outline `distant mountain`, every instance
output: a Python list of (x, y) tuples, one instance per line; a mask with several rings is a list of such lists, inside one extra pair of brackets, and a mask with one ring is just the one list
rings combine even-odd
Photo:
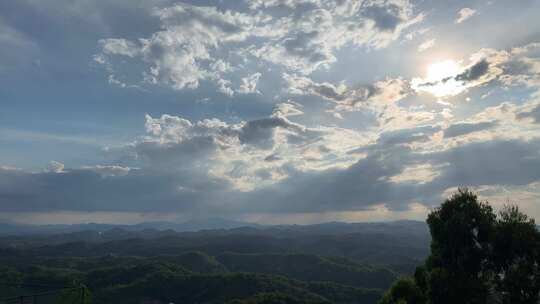
[(210, 218), (206, 219), (192, 220), (180, 223), (170, 222), (148, 222), (132, 225), (122, 225), (94, 223), (65, 225), (28, 225), (22, 224), (0, 223), (0, 236), (7, 236), (11, 235), (15, 236), (28, 235), (46, 235), (59, 234), (74, 233), (86, 231), (100, 232), (104, 232), (115, 229), (120, 229), (133, 232), (148, 230), (172, 230), (178, 232), (182, 232), (206, 230), (231, 229), (242, 227), (261, 227), (261, 225), (245, 222), (230, 220), (219, 218)]
[(84, 224), (62, 225), (63, 224), (47, 225), (32, 225), (20, 224), (0, 223), (0, 235), (4, 236), (9, 235), (42, 235), (66, 233), (72, 233), (84, 231), (94, 231), (98, 232), (105, 231), (115, 228), (121, 227), (126, 228), (130, 226), (92, 223)]
[(230, 229), (242, 227), (263, 227), (257, 224), (239, 221), (230, 220), (221, 218), (209, 218), (207, 219), (202, 219), (192, 220), (180, 223), (168, 222), (147, 222), (129, 226), (129, 230), (151, 229), (164, 230), (173, 230), (179, 232), (209, 230)]
[(193, 220), (180, 223), (162, 221), (154, 222), (147, 222), (131, 225), (123, 225), (92, 223), (67, 225), (29, 225), (5, 223), (0, 223), (0, 236), (45, 235), (73, 233), (87, 231), (100, 232), (104, 232), (115, 229), (120, 229), (131, 232), (139, 232), (147, 230), (157, 230), (161, 231), (170, 230), (177, 232), (193, 232), (205, 230), (233, 230), (237, 233), (250, 233), (263, 234), (267, 233), (273, 235), (285, 233), (286, 234), (290, 233), (311, 235), (315, 234), (320, 235), (327, 235), (349, 233), (390, 233), (424, 234), (428, 232), (426, 223), (417, 221), (396, 221), (390, 222), (356, 223), (332, 222), (308, 225), (261, 225), (253, 223), (231, 220), (220, 218), (210, 218)]
[[(114, 226), (108, 230), (86, 230), (67, 233), (11, 236), (0, 237), (0, 248), (16, 248), (29, 253), (50, 256), (96, 256), (112, 254), (121, 255), (151, 256), (158, 254), (174, 254), (187, 251), (200, 251), (212, 255), (218, 255), (224, 252), (249, 253), (278, 253), (301, 252), (324, 256), (337, 256), (349, 258), (363, 263), (391, 265), (401, 272), (410, 272), (429, 252), (430, 235), (426, 223), (412, 221), (398, 221), (381, 223), (326, 223), (313, 225), (245, 226), (228, 229), (211, 229), (192, 231), (185, 230), (203, 227), (217, 227), (199, 223), (177, 224), (153, 224), (149, 223), (130, 226)], [(180, 230), (153, 229), (148, 227), (173, 228)], [(91, 228), (102, 229), (106, 226), (85, 226)]]
[[(310, 225), (288, 225), (264, 226), (218, 219), (179, 223), (158, 222), (133, 225), (104, 225), (100, 224), (37, 226), (2, 225), (16, 232), (41, 232), (37, 234), (0, 237), (0, 282), (17, 278), (28, 284), (65, 285), (75, 281), (84, 283), (91, 291), (94, 301), (101, 303), (223, 303), (233, 304), (278, 303), (301, 304), (310, 303), (329, 304), (376, 303), (386, 288), (400, 276), (414, 274), (415, 267), (423, 262), (429, 253), (430, 234), (425, 223), (412, 221), (402, 221), (378, 223), (345, 223), (335, 222)], [(3, 290), (0, 285), (0, 295), (28, 294), (33, 291), (22, 288)], [(74, 231), (61, 233), (51, 231)]]

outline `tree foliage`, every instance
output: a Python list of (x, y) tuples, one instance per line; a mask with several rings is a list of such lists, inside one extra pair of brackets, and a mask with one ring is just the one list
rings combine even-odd
[(540, 235), (533, 219), (522, 213), (517, 206), (506, 206), (497, 216), (489, 204), (478, 200), (477, 195), (467, 189), (460, 189), (438, 208), (430, 213), (427, 220), (432, 238), (431, 245), (431, 253), (424, 266), (418, 267), (413, 279), (402, 279), (394, 284), (379, 303), (384, 304), (404, 303), (455, 304), (483, 304), (490, 303), (513, 304), (529, 304), (538, 303), (540, 288)]
[(521, 213), (516, 206), (508, 206), (501, 211), (493, 243), (493, 263), (495, 274), (495, 288), (500, 294), (502, 303), (538, 303), (540, 288), (540, 239), (537, 228), (533, 219), (529, 219), (525, 214)]
[(416, 283), (412, 278), (401, 278), (392, 285), (392, 286), (383, 297), (379, 303), (382, 304), (420, 304), (425, 303), (425, 295)]

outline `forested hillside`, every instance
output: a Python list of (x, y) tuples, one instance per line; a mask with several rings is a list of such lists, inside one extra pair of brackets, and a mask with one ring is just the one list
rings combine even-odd
[(147, 229), (138, 231), (115, 228), (103, 232), (83, 231), (61, 234), (13, 236), (0, 238), (0, 283), (11, 283), (0, 290), (3, 298), (36, 292), (35, 288), (16, 287), (43, 284), (57, 286), (85, 285), (91, 294), (92, 303), (198, 303), (376, 303), (388, 287), (401, 275), (410, 273), (428, 252), (427, 231), (421, 222), (398, 222), (382, 224), (348, 224), (336, 223), (308, 226), (285, 226), (212, 230), (196, 232), (183, 232), (152, 230)]

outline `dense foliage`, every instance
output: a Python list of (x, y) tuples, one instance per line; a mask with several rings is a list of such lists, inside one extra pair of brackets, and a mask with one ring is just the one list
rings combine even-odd
[(497, 216), (488, 203), (479, 201), (476, 195), (467, 189), (460, 189), (438, 208), (429, 214), (427, 221), (432, 236), (431, 253), (424, 266), (418, 267), (414, 275), (414, 279), (399, 279), (390, 289), (379, 303), (384, 304), (425, 304), (453, 304), (457, 303), (470, 304), (500, 303), (505, 304), (531, 304), (539, 302), (540, 282), (540, 235), (533, 219), (530, 219), (515, 206), (507, 206)]
[[(181, 233), (155, 230), (129, 231), (118, 229), (97, 232), (89, 231), (56, 235), (0, 237), (0, 298), (43, 292), (40, 284), (70, 288), (43, 300), (39, 303), (80, 303), (81, 290), (85, 290), (84, 303), (221, 303), (234, 304), (285, 303), (446, 304), (473, 304), (496, 303), (505, 304), (538, 304), (540, 288), (540, 235), (534, 222), (514, 206), (509, 206), (496, 214), (488, 203), (479, 201), (475, 194), (467, 190), (460, 190), (428, 215), (428, 230), (411, 221), (391, 224), (347, 224), (333, 223), (311, 226), (291, 226), (254, 229), (248, 228)], [(427, 245), (431, 233), (431, 246)]]
[[(289, 277), (267, 274), (255, 270), (250, 273), (229, 271), (226, 265), (220, 263), (213, 258), (202, 253), (191, 252), (175, 256), (160, 256), (144, 258), (134, 257), (68, 258), (52, 258), (29, 260), (30, 266), (16, 264), (10, 267), (4, 267), (0, 276), (4, 282), (18, 282), (29, 285), (39, 282), (47, 282), (51, 285), (68, 286), (74, 282), (84, 282), (92, 292), (92, 298), (97, 303), (140, 303), (144, 300), (160, 303), (221, 303), (234, 300), (249, 301), (245, 303), (272, 303), (279, 300), (285, 303), (337, 303), (375, 303), (381, 294), (381, 289), (369, 289), (360, 287), (355, 281), (353, 285), (340, 284), (329, 280), (322, 282), (311, 280), (299, 281)], [(378, 273), (372, 270), (366, 274), (362, 274), (363, 269), (357, 270), (354, 265), (340, 276), (339, 272), (342, 268), (333, 269), (320, 266), (313, 262), (324, 258), (302, 255), (303, 261), (297, 255), (283, 256), (274, 255), (275, 260), (274, 267), (286, 276), (286, 261), (290, 259), (303, 264), (305, 268), (311, 268), (313, 273), (320, 272), (318, 278), (325, 278), (324, 274), (339, 278), (353, 274), (357, 276), (371, 276), (375, 279)], [(2, 291), (2, 296), (7, 297), (32, 291), (11, 289)], [(253, 267), (250, 260), (245, 266), (240, 262), (242, 256), (238, 256), (234, 267), (246, 268)], [(65, 294), (68, 299), (77, 295)], [(232, 254), (228, 254), (228, 259), (232, 259)], [(385, 269), (382, 274), (388, 273)]]
[[(300, 226), (210, 231), (191, 233), (179, 233), (168, 231), (152, 231), (130, 232), (117, 229), (97, 234), (90, 232), (79, 232), (67, 234), (0, 238), (0, 298), (25, 294), (40, 293), (42, 289), (28, 288), (33, 284), (47, 284), (51, 286), (87, 286), (89, 290), (85, 299), (94, 303), (362, 303), (376, 303), (388, 287), (401, 275), (409, 272), (427, 252), (427, 230), (413, 222), (389, 224), (329, 224), (306, 227)], [(80, 294), (76, 289), (45, 299), (40, 298), (40, 303), (79, 303)], [(3, 281), (12, 285), (3, 286)]]

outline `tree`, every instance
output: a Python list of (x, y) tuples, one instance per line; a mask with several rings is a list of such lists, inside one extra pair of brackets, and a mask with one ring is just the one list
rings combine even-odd
[(517, 206), (506, 206), (497, 217), (488, 203), (479, 201), (476, 195), (467, 189), (460, 189), (438, 208), (430, 213), (427, 220), (432, 238), (431, 253), (424, 266), (417, 267), (413, 280), (409, 279), (396, 282), (384, 297), (380, 304), (393, 304), (402, 302), (408, 304), (417, 303), (422, 297), (416, 296), (418, 292), (425, 297), (430, 304), (452, 304), (456, 303), (473, 304), (495, 303), (508, 304), (538, 304), (540, 299), (540, 234), (534, 221), (520, 211)]
[(497, 223), (495, 236), (493, 242), (493, 265), (496, 276), (494, 277), (495, 289), (503, 303), (521, 304), (538, 303), (539, 299), (540, 285), (540, 237), (534, 220), (529, 218), (524, 214), (520, 212), (518, 206), (506, 206), (500, 213), (500, 218)]
[(379, 302), (379, 304), (424, 304), (426, 301), (425, 297), (421, 289), (417, 285), (414, 279), (404, 277), (406, 278), (401, 278), (393, 284), (391, 288), (387, 291), (383, 297)]
[(438, 208), (429, 214), (427, 221), (432, 238), (431, 247), (431, 254), (428, 259), (426, 265), (429, 273), (428, 294), (431, 303), (435, 304), (476, 303), (487, 303), (490, 287), (488, 283), (492, 274), (490, 262), (491, 246), (490, 242), (495, 231), (496, 217), (490, 205), (486, 202), (480, 202), (475, 194), (467, 189), (460, 189)]

